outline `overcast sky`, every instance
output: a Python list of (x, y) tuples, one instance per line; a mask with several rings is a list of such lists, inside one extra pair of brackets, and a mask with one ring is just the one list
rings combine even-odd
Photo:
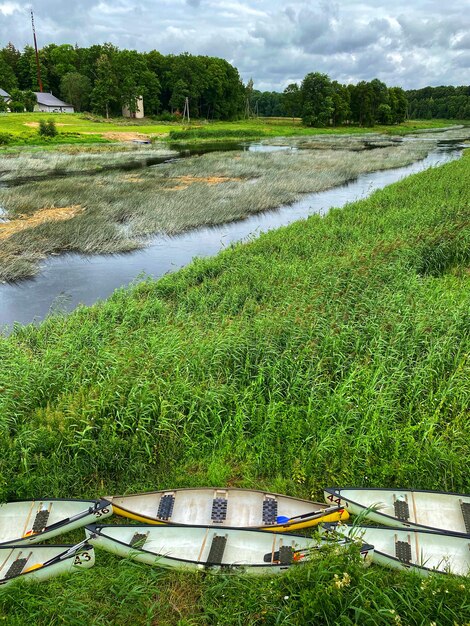
[(32, 40), (28, 9), (34, 8), (39, 47), (51, 43), (68, 43), (86, 46), (97, 43), (112, 42), (120, 47), (145, 51), (156, 49), (165, 54), (186, 52), (223, 57), (236, 66), (245, 82), (252, 76), (257, 89), (282, 91), (289, 82), (300, 81), (308, 72), (320, 71), (341, 82), (356, 82), (377, 77), (390, 85), (417, 88), (429, 85), (470, 84), (470, 0), (374, 0), (331, 2), (322, 1), (244, 0), (38, 0), (27, 2), (20, 0), (0, 0), (0, 48), (9, 41), (21, 48)]

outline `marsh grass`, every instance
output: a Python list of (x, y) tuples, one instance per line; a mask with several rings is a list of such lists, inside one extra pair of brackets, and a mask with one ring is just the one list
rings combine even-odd
[[(461, 160), (416, 175), (375, 193), (370, 198), (272, 232), (164, 278), (117, 291), (109, 301), (44, 321), (39, 327), (18, 327), (10, 337), (0, 339), (0, 500), (48, 496), (79, 497), (198, 485), (253, 487), (319, 499), (324, 486), (404, 487), (470, 492), (470, 331), (469, 216), (470, 158), (468, 154)], [(424, 580), (412, 574), (362, 566), (353, 551), (328, 554), (274, 579), (223, 575), (177, 574), (134, 564), (99, 552), (94, 570), (47, 583), (7, 589), (0, 597), (0, 613), (8, 624), (129, 624), (181, 626), (346, 624), (428, 626), (462, 626), (470, 621), (469, 579), (436, 575)]]
[[(145, 237), (155, 233), (175, 234), (203, 225), (221, 224), (294, 202), (304, 194), (320, 191), (342, 184), (365, 172), (402, 166), (424, 157), (432, 146), (428, 142), (385, 145), (379, 149), (358, 152), (348, 149), (353, 144), (346, 138), (346, 149), (261, 153), (242, 152), (212, 153), (142, 170), (137, 173), (115, 172), (76, 177), (54, 178), (0, 190), (0, 201), (12, 219), (20, 215), (30, 215), (44, 208), (79, 206), (85, 210), (67, 222), (50, 222), (24, 230), (3, 240), (0, 255), (0, 280), (14, 280), (21, 277), (20, 272), (34, 273), (33, 258), (38, 260), (52, 252), (73, 251), (88, 253), (124, 252), (143, 246)], [(77, 157), (62, 154), (52, 156), (50, 165), (38, 159), (38, 171), (66, 168), (103, 167), (107, 164), (130, 158), (129, 153), (87, 154)], [(132, 154), (137, 161), (147, 158), (153, 151), (139, 151)], [(183, 177), (186, 181), (192, 177), (195, 182), (190, 185), (180, 183)], [(12, 160), (20, 168), (22, 156)], [(220, 179), (219, 184), (208, 184), (214, 177)], [(19, 264), (17, 258), (27, 262)]]
[(163, 147), (151, 149), (146, 149), (135, 146), (100, 146), (99, 149), (89, 147), (84, 150), (74, 149), (68, 146), (61, 151), (47, 152), (40, 151), (28, 152), (23, 151), (0, 155), (0, 182), (13, 182), (30, 178), (52, 176), (60, 174), (65, 175), (77, 173), (90, 172), (90, 174), (111, 168), (123, 167), (127, 164), (145, 164), (148, 159), (176, 156), (175, 152)]

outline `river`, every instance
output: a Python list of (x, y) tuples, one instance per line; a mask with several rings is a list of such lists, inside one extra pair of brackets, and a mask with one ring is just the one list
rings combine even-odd
[[(115, 289), (150, 276), (156, 278), (185, 266), (195, 257), (205, 257), (214, 255), (234, 242), (246, 240), (272, 229), (280, 227), (313, 214), (325, 214), (331, 207), (341, 207), (346, 204), (366, 197), (375, 191), (414, 173), (460, 158), (462, 151), (459, 147), (437, 147), (424, 159), (404, 167), (365, 174), (348, 183), (326, 191), (307, 195), (296, 203), (263, 213), (253, 215), (246, 219), (214, 227), (202, 227), (173, 237), (165, 236), (154, 236), (147, 248), (124, 254), (87, 256), (80, 254), (66, 254), (50, 257), (41, 264), (40, 272), (36, 277), (13, 284), (0, 285), (0, 331), (7, 335), (14, 323), (26, 324), (40, 321), (53, 312), (69, 312), (80, 304), (90, 305), (111, 295)], [(249, 149), (264, 149), (255, 145)]]

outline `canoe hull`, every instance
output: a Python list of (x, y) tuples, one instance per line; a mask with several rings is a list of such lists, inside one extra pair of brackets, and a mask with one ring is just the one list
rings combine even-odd
[[(45, 499), (8, 503), (0, 505), (0, 546), (18, 545), (33, 545), (104, 519), (112, 515), (112, 508), (109, 502), (102, 500), (98, 501), (88, 500)], [(13, 536), (18, 532), (22, 534), (19, 536)]]
[(352, 515), (361, 515), (374, 522), (390, 527), (428, 530), (470, 536), (470, 495), (428, 491), (389, 489), (349, 489), (329, 488), (324, 491), (325, 501), (330, 504), (335, 504), (343, 507)]
[(44, 581), (60, 575), (91, 568), (95, 562), (95, 555), (93, 547), (83, 542), (75, 546), (36, 546), (32, 547), (26, 546), (10, 546), (0, 548), (0, 589), (19, 580), (34, 581)]
[(210, 525), (216, 527), (224, 527), (263, 530), (270, 532), (293, 532), (313, 527), (323, 522), (345, 521), (349, 516), (347, 512), (335, 506), (326, 508), (324, 504), (256, 490), (229, 488), (223, 489), (211, 488), (189, 489), (153, 492), (123, 496), (113, 496), (108, 498), (112, 503), (114, 513), (146, 524), (163, 525)]
[[(158, 567), (197, 570), (218, 570), (243, 572), (256, 575), (281, 573), (294, 565), (307, 561), (310, 553), (320, 550), (329, 543), (298, 535), (269, 533), (239, 529), (216, 528), (204, 526), (183, 527), (146, 525), (136, 526), (94, 526), (86, 527), (88, 541), (93, 545), (119, 556)], [(363, 559), (370, 561), (372, 548), (369, 546), (363, 550)]]
[(470, 573), (470, 561), (469, 538), (459, 534), (440, 533), (413, 529), (360, 526), (333, 525), (324, 529), (323, 533), (329, 533), (333, 530), (342, 537), (357, 538), (374, 545), (373, 562), (390, 568), (404, 570), (412, 570), (424, 576), (434, 573), (449, 573), (466, 576)]

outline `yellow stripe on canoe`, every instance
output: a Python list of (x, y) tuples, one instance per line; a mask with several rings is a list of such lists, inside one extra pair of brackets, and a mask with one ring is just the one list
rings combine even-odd
[[(270, 532), (289, 532), (314, 527), (322, 523), (344, 521), (350, 518), (349, 514), (346, 510), (342, 510), (319, 517), (313, 519), (286, 524), (269, 526), (255, 527), (254, 529), (264, 530)], [(171, 522), (164, 522), (130, 512), (113, 504), (113, 512), (118, 515), (144, 523), (155, 525), (171, 525)]]
[(113, 503), (112, 505), (114, 513), (121, 516), (141, 522), (150, 524), (155, 525), (168, 525), (164, 522), (158, 521), (154, 519), (147, 517), (135, 514), (126, 510), (127, 509), (122, 509)]
[(39, 563), (29, 567), (22, 572), (20, 573), (25, 574), (35, 570), (39, 569), (43, 567), (43, 564)]
[(345, 510), (341, 510), (323, 516), (308, 520), (284, 524), (282, 525), (268, 526), (262, 527), (259, 529), (271, 532), (290, 532), (314, 527), (322, 523), (326, 523), (342, 521), (349, 519), (349, 513)]

